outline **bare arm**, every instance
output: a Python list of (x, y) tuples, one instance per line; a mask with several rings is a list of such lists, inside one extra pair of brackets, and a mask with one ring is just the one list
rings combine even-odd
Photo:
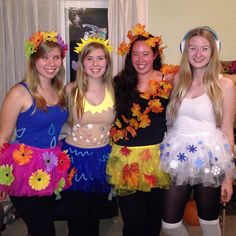
[(16, 122), (20, 112), (24, 110), (28, 106), (32, 103), (32, 100), (30, 96), (26, 90), (21, 86), (15, 86), (9, 91), (4, 100), (2, 106), (0, 114), (0, 146), (2, 146), (2, 144), (10, 141), (12, 137), (16, 124)]
[[(236, 102), (236, 90), (233, 82), (229, 79), (223, 77), (221, 80), (221, 84), (223, 95), (223, 115), (220, 127), (221, 130), (227, 138), (229, 142), (231, 149), (232, 153), (234, 150), (234, 137), (233, 130), (235, 114)], [(232, 176), (229, 174), (227, 174), (222, 184), (221, 189), (221, 198), (223, 202), (227, 202), (231, 199), (233, 191), (232, 186)]]
[[(22, 86), (15, 86), (9, 91), (4, 100), (2, 106), (0, 114), (0, 145), (1, 147), (4, 143), (8, 143), (11, 139), (14, 131), (15, 130), (16, 122), (20, 112), (28, 107), (32, 102), (32, 100), (30, 96), (25, 90)], [(4, 192), (0, 192), (0, 200), (4, 200), (6, 197), (6, 193)]]

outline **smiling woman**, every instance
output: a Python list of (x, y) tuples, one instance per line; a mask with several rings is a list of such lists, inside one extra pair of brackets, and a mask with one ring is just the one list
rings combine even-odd
[(72, 160), (70, 168), (71, 184), (70, 188), (62, 192), (62, 200), (64, 201), (68, 224), (69, 234), (74, 236), (81, 235), (99, 235), (99, 227), (100, 219), (104, 212), (105, 205), (111, 188), (107, 183), (106, 170), (106, 165), (111, 149), (109, 141), (110, 128), (115, 118), (113, 90), (110, 52), (112, 48), (108, 43), (108, 41), (102, 38), (92, 37), (93, 38), (83, 39), (75, 48), (75, 52), (79, 53), (79, 66), (76, 80), (66, 85), (66, 92), (69, 103), (70, 119), (70, 131), (65, 139), (62, 143), (62, 149), (66, 151)]
[[(162, 141), (167, 128), (165, 117), (166, 108), (172, 88), (171, 81), (166, 77), (169, 70), (164, 70), (162, 63), (163, 52), (161, 37), (151, 35), (146, 31), (144, 25), (138, 24), (128, 33), (129, 43), (121, 43), (119, 49), (121, 55), (126, 55), (124, 67), (121, 71), (114, 79), (117, 117), (111, 130), (112, 138), (114, 142), (107, 167), (108, 181), (113, 187), (114, 192), (118, 195), (118, 200), (124, 224), (123, 231), (123, 236), (138, 235), (143, 236), (147, 235), (151, 236), (158, 235), (161, 229), (161, 219), (162, 199), (163, 189), (168, 188), (170, 183), (169, 178), (159, 167), (160, 159), (160, 142)], [(173, 77), (175, 70), (173, 70), (170, 77)]]
[[(14, 207), (21, 216), (27, 226), (29, 234), (36, 236), (39, 235), (51, 236), (55, 235), (55, 230), (53, 220), (52, 203), (54, 199), (54, 192), (58, 193), (64, 188), (68, 187), (67, 172), (70, 160), (66, 154), (62, 152), (58, 142), (58, 138), (62, 127), (68, 117), (68, 113), (66, 109), (66, 100), (63, 93), (64, 73), (64, 69), (62, 61), (67, 50), (67, 46), (62, 39), (59, 33), (53, 31), (51, 32), (38, 32), (32, 35), (25, 43), (25, 53), (28, 59), (28, 68), (25, 79), (14, 86), (8, 93), (5, 99), (1, 110), (0, 123), (0, 157), (1, 161), (0, 166), (0, 200), (5, 198), (7, 193), (9, 195)], [(16, 135), (15, 142), (10, 143), (11, 138), (16, 128)]]
[(196, 201), (198, 216), (203, 235), (221, 235), (219, 220), (220, 200), (224, 203), (229, 202), (232, 196), (233, 191), (232, 184), (232, 176), (234, 167), (233, 154), (234, 147), (233, 124), (235, 112), (236, 99), (235, 87), (233, 82), (221, 74), (221, 67), (218, 53), (220, 49), (220, 42), (214, 30), (204, 26), (195, 28), (189, 31), (184, 38), (181, 44), (182, 57), (179, 71), (167, 110), (167, 117), (171, 126), (166, 135), (161, 145), (161, 167), (172, 177), (172, 185), (165, 193), (164, 197), (163, 230), (167, 235), (189, 235), (182, 222), (184, 208), (187, 203), (192, 191), (194, 191), (194, 197)]

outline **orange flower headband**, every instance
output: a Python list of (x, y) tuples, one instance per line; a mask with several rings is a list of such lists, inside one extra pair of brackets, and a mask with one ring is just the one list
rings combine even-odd
[[(119, 46), (118, 50), (118, 54), (122, 56), (128, 53), (130, 49), (131, 45), (139, 35), (141, 35), (148, 38), (149, 39), (145, 40), (145, 44), (150, 47), (160, 46), (163, 43), (162, 40), (161, 36), (151, 37), (149, 37), (149, 34), (146, 30), (145, 32), (145, 25), (141, 25), (140, 22), (133, 27), (133, 31), (129, 30), (127, 34), (128, 39), (129, 37), (130, 42), (128, 43), (122, 42)], [(163, 49), (166, 47), (159, 47), (159, 53), (160, 55), (163, 54)]]
[(26, 40), (24, 45), (25, 49), (25, 53), (26, 57), (29, 57), (36, 52), (39, 46), (42, 42), (51, 41), (56, 43), (59, 44), (63, 51), (63, 57), (65, 56), (67, 49), (68, 51), (68, 46), (63, 40), (60, 34), (59, 33), (54, 31), (48, 32), (47, 31), (43, 32), (39, 31), (40, 32), (35, 33), (27, 40)]

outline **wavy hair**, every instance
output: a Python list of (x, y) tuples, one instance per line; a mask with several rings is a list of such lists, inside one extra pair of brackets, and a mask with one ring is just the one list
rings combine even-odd
[(222, 111), (223, 101), (222, 92), (219, 81), (219, 75), (221, 71), (221, 65), (219, 59), (215, 36), (208, 30), (204, 27), (199, 27), (188, 32), (186, 39), (185, 46), (180, 64), (179, 78), (172, 92), (169, 104), (167, 108), (167, 117), (169, 122), (172, 123), (176, 116), (178, 112), (180, 106), (190, 87), (192, 83), (193, 78), (192, 69), (193, 69), (189, 62), (188, 53), (187, 51), (190, 39), (195, 36), (200, 36), (208, 40), (210, 44), (211, 52), (210, 60), (205, 69), (205, 72), (203, 78), (203, 82), (204, 88), (212, 103), (213, 108), (216, 120), (217, 126), (219, 126), (221, 121), (222, 115)]
[[(117, 113), (122, 114), (131, 114), (130, 108), (133, 99), (137, 93), (138, 76), (136, 71), (132, 63), (132, 50), (135, 43), (135, 42), (140, 41), (145, 41), (151, 37), (153, 37), (153, 36), (149, 34), (149, 36), (145, 37), (141, 35), (136, 36), (135, 40), (131, 43), (130, 49), (127, 55), (126, 56), (123, 70), (117, 75), (116, 75), (114, 79), (115, 93), (115, 97), (116, 105), (115, 103)], [(156, 70), (160, 70), (162, 66), (162, 60), (161, 56), (159, 52), (159, 47), (160, 46), (156, 45), (155, 46), (151, 48), (153, 52), (156, 56), (153, 62), (153, 69)]]

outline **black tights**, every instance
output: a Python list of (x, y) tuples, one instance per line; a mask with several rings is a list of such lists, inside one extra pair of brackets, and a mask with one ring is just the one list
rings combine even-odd
[(180, 186), (172, 185), (169, 190), (166, 190), (164, 194), (164, 204), (163, 221), (169, 223), (176, 223), (182, 220), (186, 204), (189, 199), (192, 189), (194, 192), (194, 199), (196, 200), (198, 215), (201, 219), (209, 221), (211, 220), (215, 220), (218, 218), (220, 207), (220, 188), (207, 187), (203, 187), (203, 185), (198, 185), (192, 186), (188, 185), (184, 185)]
[(52, 208), (53, 203), (54, 199), (54, 196), (36, 197), (38, 196), (28, 197), (15, 197), (11, 196), (10, 198), (13, 204), (13, 205), (21, 217), (26, 224), (29, 232), (31, 236), (55, 236), (55, 231), (53, 219)]
[(119, 196), (118, 201), (122, 216), (124, 224), (123, 231), (123, 236), (158, 236), (160, 232), (161, 228), (161, 215), (163, 203), (162, 199), (163, 193), (162, 189), (157, 188), (150, 191), (152, 192), (143, 192), (137, 191), (136, 193), (126, 196)]
[(100, 219), (102, 212), (103, 208), (107, 201), (107, 194), (85, 193), (77, 191), (65, 191), (61, 193), (62, 199), (65, 205), (65, 208), (68, 228), (69, 232), (68, 236), (99, 236), (99, 227)]

